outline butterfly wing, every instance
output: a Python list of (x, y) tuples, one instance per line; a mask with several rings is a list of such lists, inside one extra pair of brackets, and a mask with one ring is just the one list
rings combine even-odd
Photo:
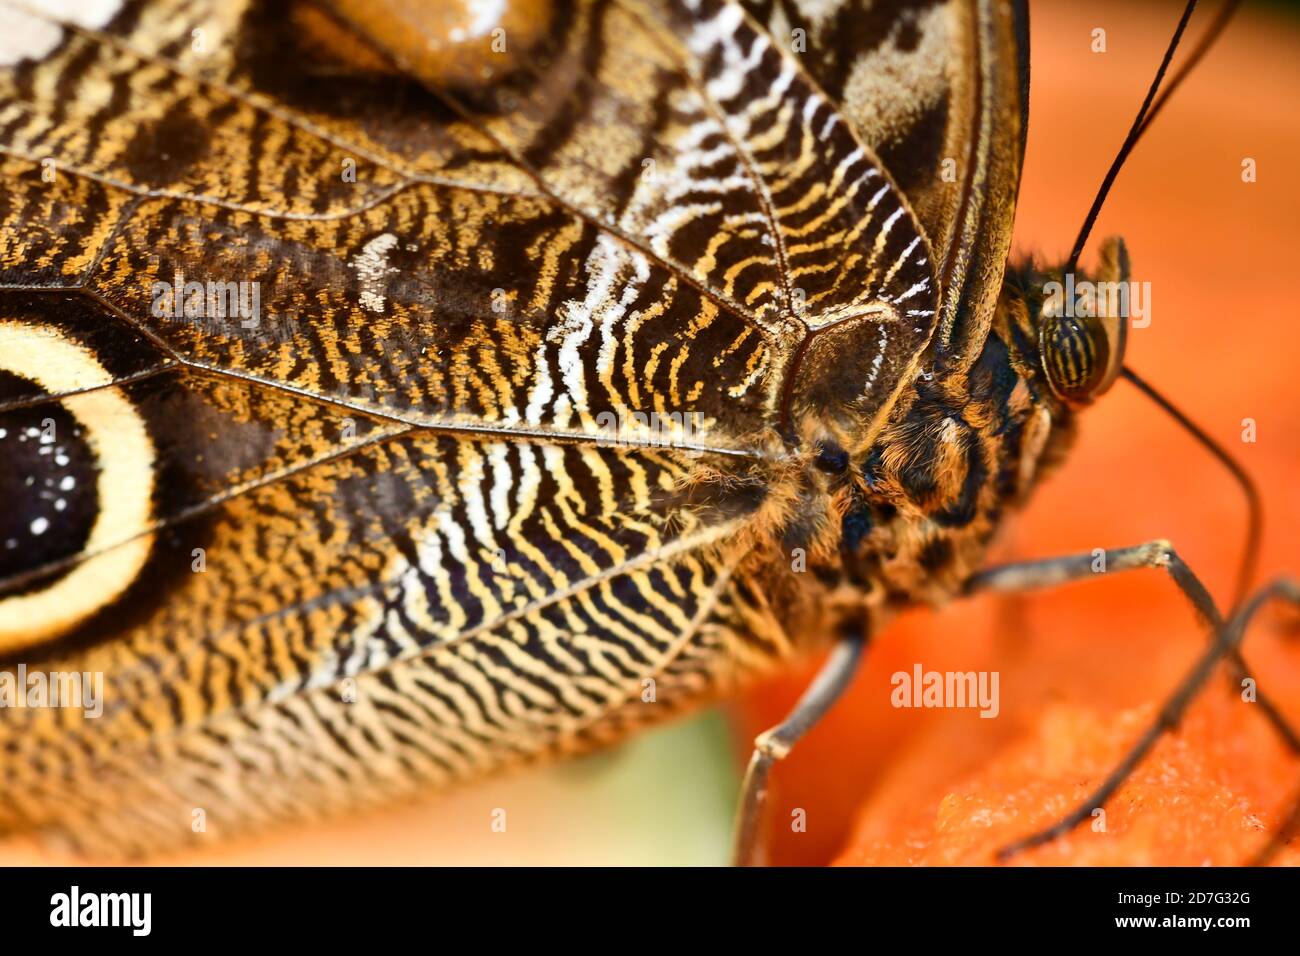
[(827, 3), (793, 0), (746, 0), (746, 6), (776, 36), (801, 47), (800, 61), (864, 142), (873, 148), (909, 200), (932, 245), (942, 283), (941, 320), (932, 346), (937, 359), (956, 362), (978, 355), (1000, 287), (1009, 248), (1028, 123), (1028, 8), (1025, 2), (973, 2), (969, 0), (843, 0)]
[[(743, 572), (771, 523), (774, 476), (794, 420), (825, 408), (862, 428), (880, 421), (933, 334), (937, 293), (925, 234), (884, 168), (785, 52), (735, 6), (718, 3), (516, 4), (503, 13), (503, 38), (419, 5), (258, 5), (180, 0), (46, 10), (2, 0), (8, 34), (25, 40), (0, 49), (0, 155), (8, 188), (0, 198), (0, 441), (9, 444), (0, 482), (13, 507), (0, 528), (0, 693), (35, 672), (104, 681), (98, 704), (0, 710), (0, 826), (57, 829), (88, 848), (143, 853), (191, 836), (200, 810), (208, 832), (229, 832), (383, 799), (552, 753), (583, 749), (685, 705), (790, 652), (792, 642)], [(838, 389), (807, 389), (833, 369), (850, 375)]]

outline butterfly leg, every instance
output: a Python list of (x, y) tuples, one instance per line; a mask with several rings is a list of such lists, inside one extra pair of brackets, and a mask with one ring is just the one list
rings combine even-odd
[[(1055, 824), (1000, 849), (998, 859), (1005, 860), (1019, 852), (1058, 838), (1091, 817), (1092, 810), (1109, 800), (1164, 733), (1175, 728), (1219, 661), (1226, 658), (1240, 677), (1247, 671), (1239, 646), (1250, 618), (1268, 601), (1281, 600), (1300, 605), (1300, 583), (1281, 579), (1256, 592), (1225, 622), (1205, 587), (1167, 541), (1159, 541), (1128, 548), (1105, 550), (1102, 567), (1108, 572), (1146, 568), (1164, 568), (1213, 631), (1214, 641), (1193, 666), (1152, 723), (1117, 766), (1087, 799)], [(976, 574), (966, 586), (969, 593), (982, 590), (1015, 591), (1055, 585), (1097, 574), (1098, 553), (1005, 565)], [(1300, 738), (1266, 697), (1257, 694), (1256, 702), (1292, 751), (1300, 754)]]
[(766, 803), (770, 773), (774, 764), (788, 755), (793, 747), (829, 710), (842, 695), (856, 672), (865, 644), (865, 636), (847, 634), (838, 643), (788, 716), (779, 724), (758, 735), (755, 739), (753, 752), (743, 780), (733, 842), (733, 864), (739, 866), (752, 866), (760, 863), (759, 828)]

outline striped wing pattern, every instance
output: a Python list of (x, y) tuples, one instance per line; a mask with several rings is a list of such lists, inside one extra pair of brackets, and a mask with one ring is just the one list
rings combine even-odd
[[(938, 290), (924, 233), (884, 168), (785, 50), (733, 4), (626, 0), (542, 8), (488, 83), (440, 71), (417, 51), (439, 39), (433, 20), (397, 39), (371, 7), (171, 0), (83, 6), (0, 0), (0, 17), (31, 41), (23, 57), (0, 58), (0, 346), (0, 489), (22, 503), (0, 526), (0, 656), (5, 667), (104, 674), (104, 714), (62, 707), (0, 710), (0, 827), (57, 829), (90, 850), (144, 854), (192, 836), (193, 810), (205, 810), (208, 832), (231, 832), (383, 799), (550, 754), (582, 750), (708, 696), (820, 635), (788, 636), (748, 574), (772, 553), (773, 500), (790, 474), (788, 440), (828, 413), (847, 434), (875, 429), (933, 333)], [(159, 286), (188, 304), (187, 284), (219, 281), (258, 290), (257, 315), (160, 315)], [(40, 373), (15, 358), (48, 342)], [(38, 430), (52, 416), (60, 430), (48, 456)]]
[(874, 151), (909, 201), (932, 246), (941, 288), (940, 320), (930, 348), (938, 362), (970, 364), (985, 338), (1008, 254), (1028, 118), (1028, 7), (1022, 0), (983, 3), (960, 0), (747, 0), (743, 3), (774, 37), (798, 40), (805, 50), (799, 61), (863, 142)]

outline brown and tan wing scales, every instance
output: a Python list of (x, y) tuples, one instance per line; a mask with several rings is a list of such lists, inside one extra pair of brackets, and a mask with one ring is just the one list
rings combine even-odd
[(777, 40), (801, 51), (798, 59), (862, 140), (874, 150), (909, 200), (932, 245), (942, 281), (941, 323), (932, 345), (937, 360), (965, 365), (979, 353), (968, 344), (984, 342), (1009, 251), (1028, 120), (1028, 7), (1022, 0), (744, 0), (746, 6)]
[(208, 833), (231, 832), (380, 800), (546, 755), (581, 750), (688, 705), (826, 635), (785, 635), (745, 573), (783, 506), (790, 445), (815, 419), (861, 443), (879, 428), (934, 332), (939, 289), (926, 235), (885, 167), (786, 51), (732, 3), (639, 2), (507, 5), (500, 38), (455, 20), (456, 5), (186, 1), (60, 4), (57, 14), (21, 0), (0, 0), (0, 29), (24, 41), (0, 46), (0, 494), (10, 506), (0, 520), (0, 679), (24, 669), (103, 676), (102, 714), (68, 706), (0, 709), (0, 828), (54, 830), (95, 851), (144, 853), (194, 836), (194, 811), (204, 811)]

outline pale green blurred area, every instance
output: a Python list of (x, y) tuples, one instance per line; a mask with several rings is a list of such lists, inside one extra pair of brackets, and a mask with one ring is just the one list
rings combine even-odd
[(596, 863), (654, 865), (725, 865), (729, 860), (732, 823), (739, 787), (735, 753), (727, 722), (715, 709), (696, 717), (650, 731), (612, 751), (561, 764), (540, 773), (552, 779), (541, 785), (555, 788), (555, 799), (583, 808), (583, 823), (571, 834), (572, 844), (556, 846), (551, 863)]
[[(709, 866), (726, 864), (740, 776), (728, 722), (721, 711), (712, 710), (641, 733), (627, 743), (595, 755), (508, 774), (400, 806), (375, 811), (324, 824), (291, 826), (265, 836), (222, 839), (218, 826), (210, 825), (205, 845), (148, 861), (159, 865), (470, 865), (590, 865)], [(0, 866), (118, 862), (69, 857), (29, 837), (0, 842)]]
[[(409, 803), (323, 824), (291, 826), (263, 836), (224, 839), (211, 816), (205, 845), (148, 861), (160, 865), (609, 865), (680, 866), (723, 865), (728, 861), (732, 821), (739, 785), (739, 767), (727, 718), (717, 709), (642, 732), (625, 744), (591, 756), (510, 773)], [(29, 839), (0, 843), (0, 865), (115, 862), (69, 858)]]
[[(299, 860), (326, 851), (323, 863), (494, 865), (606, 865), (677, 866), (724, 865), (729, 859), (732, 820), (739, 787), (737, 761), (726, 718), (717, 709), (648, 730), (612, 750), (494, 778), (431, 799), (422, 805), (377, 813), (369, 826), (358, 820), (359, 832), (315, 833), (301, 849), (285, 847), (284, 858)], [(505, 832), (492, 830), (504, 810)]]

